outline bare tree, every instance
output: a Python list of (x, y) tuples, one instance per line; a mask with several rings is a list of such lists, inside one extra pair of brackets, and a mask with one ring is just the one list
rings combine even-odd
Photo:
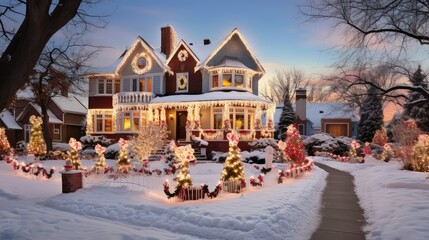
[[(97, 4), (98, 0), (60, 0), (56, 1), (48, 0), (12, 0), (7, 4), (0, 4), (0, 37), (5, 41), (7, 46), (4, 50), (0, 58), (0, 74), (1, 78), (0, 85), (0, 109), (5, 108), (17, 91), (27, 82), (40, 55), (48, 42), (55, 33), (68, 23), (84, 31), (90, 26), (96, 24), (87, 20), (94, 17), (98, 20), (99, 16), (93, 16), (84, 10), (89, 5)], [(18, 29), (15, 29), (13, 24), (8, 24), (21, 22)]]
[(48, 151), (52, 150), (52, 139), (49, 131), (49, 121), (48, 108), (52, 98), (60, 94), (66, 95), (69, 93), (82, 94), (84, 90), (83, 86), (85, 86), (83, 75), (89, 68), (88, 64), (93, 58), (100, 48), (89, 45), (82, 37), (81, 34), (69, 34), (66, 41), (61, 42), (60, 44), (52, 43), (45, 48), (40, 57), (28, 84), (33, 93), (32, 101), (36, 103), (40, 106), (43, 119), (43, 135), (46, 142)]
[(418, 0), (406, 0), (408, 1), (394, 0), (377, 1), (367, 0), (311, 0), (310, 5), (302, 8), (304, 13), (315, 20), (327, 21), (332, 20), (335, 28), (339, 28), (344, 31), (343, 37), (347, 40), (346, 44), (349, 50), (355, 53), (366, 49), (382, 49), (388, 52), (394, 51), (400, 54), (412, 44), (429, 45), (429, 2)]
[(284, 101), (285, 92), (288, 91), (289, 93), (290, 100), (294, 99), (295, 94), (295, 90), (299, 88), (305, 88), (308, 84), (305, 78), (306, 78), (304, 71), (294, 68), (289, 69), (291, 70), (277, 71), (275, 76), (267, 80), (266, 87), (262, 89), (260, 94), (264, 97), (274, 102), (279, 103), (283, 103)]

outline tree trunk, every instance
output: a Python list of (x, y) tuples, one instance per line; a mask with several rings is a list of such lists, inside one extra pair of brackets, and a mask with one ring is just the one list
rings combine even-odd
[(46, 0), (28, 0), (26, 6), (26, 13), (23, 21), (17, 32), (0, 58), (0, 74), (1, 78), (0, 83), (0, 110), (5, 108), (19, 89), (27, 82), (32, 71), (42, 51), (49, 40), (54, 34), (75, 16), (82, 0), (60, 0), (52, 12), (50, 10), (52, 1)]
[(43, 117), (42, 129), (43, 135), (46, 144), (47, 150), (47, 154), (48, 152), (53, 150), (52, 141), (51, 134), (50, 136), (49, 121), (49, 116), (47, 112), (47, 108), (42, 106), (41, 105), (41, 110)]

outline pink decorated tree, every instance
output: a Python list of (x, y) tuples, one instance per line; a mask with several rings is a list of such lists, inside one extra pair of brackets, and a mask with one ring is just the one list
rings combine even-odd
[(305, 148), (298, 131), (293, 124), (292, 124), (287, 127), (286, 137), (287, 136), (284, 146), (284, 153), (288, 161), (289, 161), (298, 165), (303, 165), (306, 159), (304, 150)]

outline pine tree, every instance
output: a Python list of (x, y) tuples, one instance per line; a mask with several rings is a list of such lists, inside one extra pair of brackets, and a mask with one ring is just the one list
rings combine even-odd
[[(0, 128), (0, 155), (6, 155), (10, 153), (10, 145), (6, 135), (5, 128)], [(1, 156), (0, 157), (1, 159)]]
[(178, 147), (174, 148), (175, 153), (179, 161), (179, 172), (177, 176), (176, 175), (177, 183), (177, 187), (186, 188), (191, 187), (192, 185), (192, 181), (189, 170), (189, 162), (195, 160), (194, 151), (191, 145), (185, 145), (187, 146)]
[(119, 148), (120, 146), (119, 155), (116, 163), (117, 171), (120, 172), (127, 173), (129, 170), (131, 166), (131, 164), (128, 152), (128, 142), (125, 140), (121, 138), (120, 138), (118, 142)]
[(286, 132), (287, 136), (284, 151), (285, 155), (289, 161), (299, 165), (302, 165), (305, 161), (305, 153), (304, 151), (305, 147), (301, 139), (299, 132), (292, 123), (291, 125), (289, 125)]
[(421, 134), (419, 137), (417, 142), (413, 148), (412, 159), (412, 163), (413, 169), (414, 171), (425, 172), (429, 172), (429, 135), (425, 134)]
[[(414, 91), (409, 94), (409, 100), (404, 107), (404, 119), (412, 118), (416, 120), (417, 125), (422, 131), (429, 132), (429, 100), (427, 99), (419, 93)], [(425, 81), (425, 76), (422, 71), (420, 64), (410, 80), (413, 85), (417, 87), (420, 86), (426, 89), (429, 89)]]
[(171, 140), (170, 142), (165, 148), (164, 152), (166, 156), (166, 163), (167, 163), (169, 167), (173, 167), (178, 161), (176, 157), (175, 150), (176, 146), (177, 147), (174, 140)]
[(296, 115), (293, 108), (290, 100), (289, 89), (286, 89), (284, 96), (284, 101), (282, 111), (279, 122), (278, 127), (278, 131), (279, 133), (278, 138), (282, 140), (284, 140), (286, 136), (287, 127), (291, 124), (295, 123), (296, 119)]
[(239, 181), (241, 182), (244, 178), (244, 168), (241, 157), (240, 152), (240, 150), (237, 145), (238, 145), (238, 136), (234, 133), (229, 133), (228, 132), (227, 137), (229, 141), (229, 151), (227, 159), (225, 161), (224, 167), (222, 172), (221, 179), (223, 181)]
[(376, 131), (382, 128), (383, 124), (383, 116), (382, 103), (382, 99), (376, 88), (371, 86), (368, 90), (367, 94), (367, 98), (363, 102), (360, 111), (360, 120), (358, 124), (358, 139), (362, 142), (371, 142)]
[(66, 153), (68, 153), (68, 159), (70, 159), (72, 163), (74, 171), (75, 170), (82, 170), (80, 158), (78, 151), (82, 149), (82, 145), (80, 142), (73, 138), (70, 138), (69, 142), (70, 150)]
[(46, 154), (46, 144), (43, 137), (42, 126), (43, 121), (41, 117), (35, 117), (37, 116), (32, 115), (29, 120), (32, 125), (30, 139), (30, 141), (28, 145), (28, 151), (34, 154), (37, 157)]

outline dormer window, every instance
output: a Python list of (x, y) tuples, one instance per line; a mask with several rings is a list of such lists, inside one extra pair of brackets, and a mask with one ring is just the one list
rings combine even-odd
[(251, 82), (252, 76), (251, 74), (247, 74), (245, 71), (241, 70), (225, 70), (223, 71), (213, 71), (211, 74), (211, 85), (212, 90), (231, 89), (241, 89), (249, 91), (251, 90)]

